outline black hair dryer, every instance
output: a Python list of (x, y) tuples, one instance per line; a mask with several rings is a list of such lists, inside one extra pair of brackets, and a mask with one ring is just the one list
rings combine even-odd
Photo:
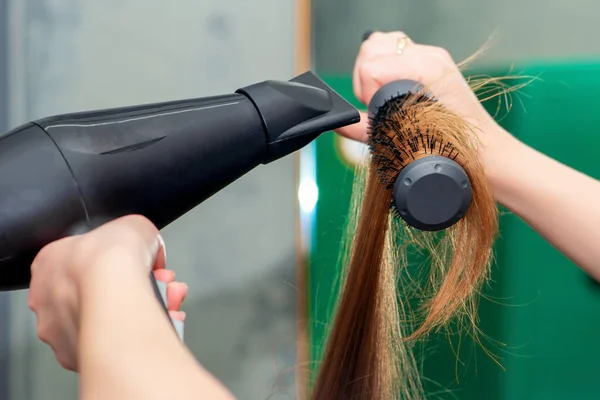
[(38, 251), (48, 243), (69, 235), (74, 226), (95, 221), (106, 221), (130, 214), (141, 214), (148, 218), (160, 229), (172, 222), (221, 189), (259, 165), (269, 163), (302, 148), (324, 132), (358, 122), (359, 112), (310, 71), (289, 81), (266, 81), (237, 90), (234, 94), (56, 116), (28, 123), (0, 136), (0, 291), (28, 288), (30, 280), (30, 265)]

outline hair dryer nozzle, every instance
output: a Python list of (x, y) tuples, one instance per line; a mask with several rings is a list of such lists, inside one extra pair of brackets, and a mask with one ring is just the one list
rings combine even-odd
[(236, 92), (246, 96), (252, 101), (261, 115), (267, 137), (268, 150), (264, 164), (274, 161), (302, 148), (324, 132), (344, 126), (359, 122), (360, 116), (358, 111), (314, 74), (309, 71), (289, 81), (266, 81), (240, 89)]

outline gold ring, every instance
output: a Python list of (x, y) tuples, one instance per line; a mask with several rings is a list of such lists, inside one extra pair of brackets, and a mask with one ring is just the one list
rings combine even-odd
[(404, 36), (405, 37), (401, 37), (397, 38), (397, 44), (396, 53), (397, 55), (401, 55), (403, 52), (407, 44), (410, 39), (408, 37)]

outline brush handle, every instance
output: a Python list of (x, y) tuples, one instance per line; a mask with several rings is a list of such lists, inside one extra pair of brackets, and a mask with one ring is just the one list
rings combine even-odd
[(154, 289), (155, 294), (163, 308), (169, 317), (171, 323), (177, 334), (182, 342), (184, 339), (184, 322), (176, 319), (170, 318), (168, 313), (167, 302), (167, 284), (161, 281), (157, 281), (152, 273), (150, 273), (150, 277), (152, 285)]

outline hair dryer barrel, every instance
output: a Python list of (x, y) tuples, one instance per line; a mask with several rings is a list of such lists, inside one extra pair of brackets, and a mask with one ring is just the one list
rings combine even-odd
[(169, 224), (232, 182), (262, 163), (268, 163), (300, 149), (324, 132), (360, 121), (358, 111), (334, 92), (316, 76), (309, 72), (289, 81), (266, 81), (238, 90), (235, 94), (57, 116), (30, 123), (0, 136), (0, 291), (28, 287), (30, 278), (30, 264), (37, 253), (44, 245), (68, 235), (74, 226), (91, 221), (106, 221), (128, 214), (143, 214), (161, 229)]

